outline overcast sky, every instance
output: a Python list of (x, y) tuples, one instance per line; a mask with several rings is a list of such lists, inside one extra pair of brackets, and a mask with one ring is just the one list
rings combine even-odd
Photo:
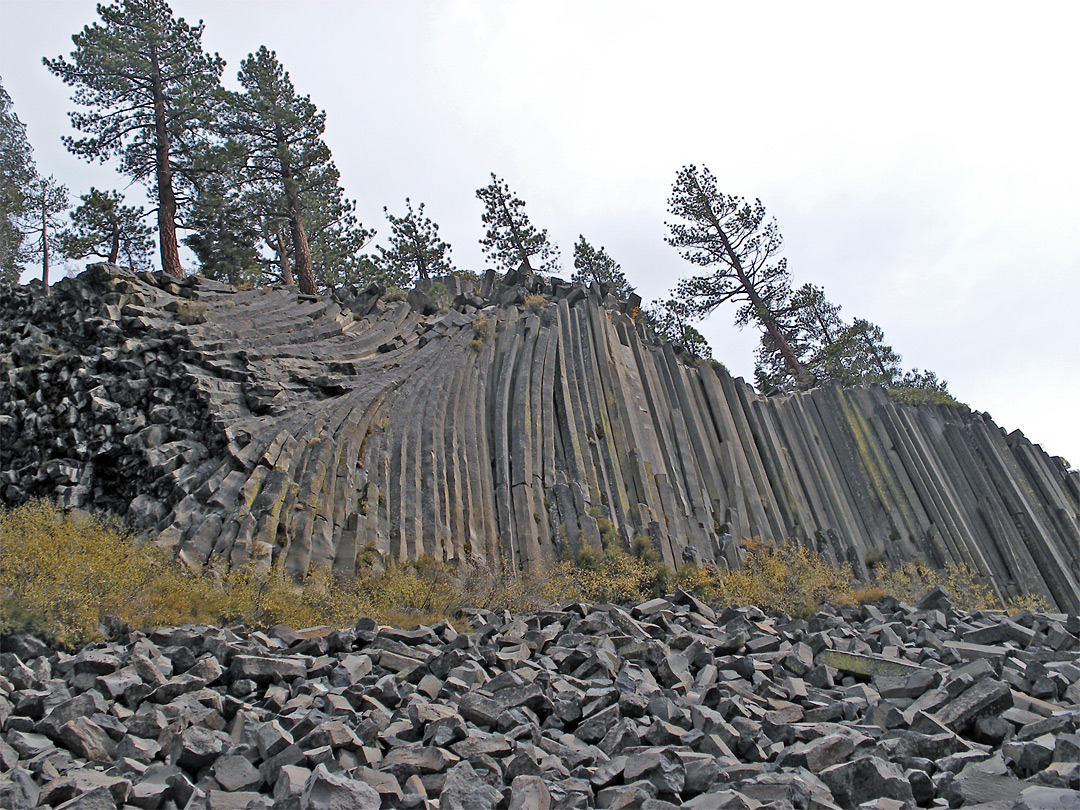
[[(691, 270), (665, 242), (666, 200), (678, 168), (687, 162), (710, 167), (724, 192), (761, 199), (782, 230), (793, 284), (819, 283), (848, 316), (878, 323), (907, 366), (933, 369), (959, 399), (1080, 466), (1080, 157), (1077, 103), (1080, 8), (1076, 3), (835, 3), (475, 2), (346, 2), (254, 0), (173, 0), (176, 15), (205, 22), (204, 46), (224, 56), (230, 85), (242, 58), (263, 44), (275, 50), (297, 88), (328, 114), (327, 140), (364, 224), (387, 233), (382, 206), (401, 213), (406, 196), (425, 203), (459, 266), (482, 270), (480, 204), (474, 193), (496, 171), (527, 203), (527, 213), (560, 246), (567, 279), (572, 271), (572, 247), (579, 234), (608, 250), (646, 299), (657, 298)], [(85, 164), (63, 149), (71, 91), (41, 65), (41, 59), (71, 52), (71, 35), (97, 19), (94, 0), (0, 0), (0, 75), (34, 147), (37, 164), (79, 194), (90, 187), (123, 188), (129, 182), (110, 168)], [(756, 332), (733, 328), (734, 309), (724, 308), (702, 325), (718, 360), (751, 379)]]

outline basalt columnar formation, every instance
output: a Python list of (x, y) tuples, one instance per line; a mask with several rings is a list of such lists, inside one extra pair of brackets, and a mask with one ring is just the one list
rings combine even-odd
[(0, 492), (8, 503), (43, 494), (74, 506), (112, 509), (155, 536), (191, 565), (277, 562), (298, 575), (317, 565), (348, 575), (365, 547), (395, 558), (479, 556), (529, 568), (617, 535), (623, 544), (645, 535), (673, 566), (694, 559), (736, 564), (740, 541), (795, 539), (862, 572), (875, 561), (965, 562), (987, 577), (999, 594), (1038, 593), (1064, 611), (1080, 611), (1080, 476), (1017, 433), (1006, 435), (985, 416), (955, 406), (903, 406), (879, 389), (823, 389), (767, 399), (717, 366), (689, 361), (648, 337), (633, 317), (636, 304), (554, 279), (490, 272), (478, 283), (450, 277), (391, 301), (376, 288), (332, 298), (302, 296), (289, 288), (241, 290), (193, 276), (182, 281), (97, 264), (77, 278), (59, 282), (48, 299), (29, 287), (0, 291), (0, 432)]

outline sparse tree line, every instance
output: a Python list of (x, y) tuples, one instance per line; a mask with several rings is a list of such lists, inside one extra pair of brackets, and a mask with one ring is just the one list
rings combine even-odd
[[(389, 224), (388, 244), (370, 248), (376, 233), (360, 223), (324, 140), (326, 114), (298, 92), (274, 52), (263, 46), (240, 62), (238, 93), (220, 85), (225, 60), (202, 50), (203, 23), (192, 26), (174, 15), (166, 0), (119, 0), (97, 7), (101, 18), (74, 36), (71, 56), (44, 60), (45, 67), (73, 88), (72, 126), (83, 136), (64, 138), (68, 150), (92, 162), (118, 161), (120, 172), (147, 188), (154, 209), (125, 204), (122, 193), (91, 188), (72, 208), (69, 190), (53, 177), (38, 174), (24, 127), (0, 84), (0, 283), (17, 283), (23, 267), (40, 263), (47, 294), (51, 257), (98, 258), (140, 270), (151, 268), (156, 240), (160, 270), (181, 277), (180, 242), (197, 257), (202, 275), (239, 285), (294, 284), (306, 295), (374, 282), (400, 288), (417, 280), (458, 273), (435, 223), (407, 197), (401, 213), (383, 209)], [(678, 172), (669, 201), (668, 242), (699, 272), (680, 281), (668, 297), (635, 314), (657, 334), (692, 355), (709, 358), (709, 346), (695, 325), (724, 303), (736, 303), (735, 325), (759, 330), (755, 375), (765, 392), (798, 390), (829, 380), (849, 385), (870, 383), (947, 395), (945, 383), (930, 372), (904, 371), (879, 327), (863, 319), (844, 320), (821, 288), (808, 283), (793, 290), (778, 228), (761, 203), (721, 193), (709, 169), (687, 166)], [(492, 172), (490, 183), (475, 193), (484, 206), (482, 252), (497, 270), (559, 274), (560, 254), (545, 230), (535, 228), (508, 184)], [(635, 292), (617, 262), (580, 235), (573, 252), (573, 282), (597, 283), (623, 300)]]

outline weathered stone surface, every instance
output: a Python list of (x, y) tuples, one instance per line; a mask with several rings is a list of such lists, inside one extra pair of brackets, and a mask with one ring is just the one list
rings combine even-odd
[(258, 789), (264, 781), (258, 769), (254, 767), (248, 759), (239, 755), (229, 755), (220, 757), (214, 762), (211, 771), (215, 779), (222, 788), (227, 791), (246, 791)]
[[(284, 287), (241, 291), (197, 276), (179, 280), (97, 264), (77, 278), (58, 281), (48, 299), (30, 286), (0, 290), (0, 419), (6, 440), (0, 464), (0, 499), (11, 504), (36, 496), (57, 497), (67, 506), (104, 508), (123, 515), (196, 567), (213, 560), (281, 562), (291, 574), (326, 565), (347, 574), (358, 548), (371, 542), (380, 556), (462, 559), (472, 554), (541, 569), (578, 541), (599, 545), (596, 511), (624, 542), (646, 535), (670, 566), (691, 559), (737, 565), (739, 538), (815, 538), (823, 552), (867, 574), (867, 557), (972, 562), (1002, 596), (1039, 593), (1063, 610), (1080, 611), (1080, 480), (1019, 433), (1006, 435), (984, 416), (958, 407), (902, 406), (880, 389), (820, 389), (767, 399), (712, 365), (686, 362), (600, 289), (515, 273), (476, 282), (453, 278), (421, 282), (405, 302), (386, 301), (379, 288), (339, 290), (336, 298), (301, 296)], [(956, 641), (964, 655), (1008, 643), (1024, 646), (1035, 629), (1018, 624)], [(89, 657), (76, 665), (87, 676), (115, 673), (121, 662)], [(399, 651), (387, 654), (385, 667), (404, 674), (419, 665)], [(1074, 649), (1077, 633), (1060, 625), (1054, 650)], [(777, 638), (747, 639), (754, 654), (779, 649)], [(434, 282), (451, 290), (446, 312), (434, 307)], [(930, 599), (920, 610), (945, 612), (948, 600)], [(543, 305), (523, 308), (525, 294), (543, 295)], [(674, 669), (659, 678), (670, 688), (682, 682)], [(786, 658), (794, 672), (806, 663), (799, 655)]]
[(447, 772), (445, 782), (439, 797), (439, 810), (493, 810), (502, 798), (501, 793), (483, 780), (468, 761), (463, 761), (454, 766)]
[(0, 776), (0, 806), (14, 810), (29, 810), (37, 806), (41, 790), (29, 772), (21, 768), (15, 768)]
[(850, 762), (835, 765), (821, 771), (819, 777), (828, 786), (837, 802), (844, 806), (850, 806), (860, 804), (865, 801), (884, 797), (906, 802), (914, 802), (910, 784), (896, 765), (876, 757), (868, 756), (858, 758)]
[(196, 769), (212, 763), (224, 752), (231, 741), (227, 736), (220, 732), (198, 726), (192, 726), (184, 730), (175, 737), (170, 753), (170, 760), (181, 767)]
[[(1080, 708), (1068, 695), (1080, 677), (1074, 656), (1058, 660), (1053, 626), (1071, 626), (1071, 618), (1053, 614), (964, 612), (939, 593), (930, 612), (889, 600), (861, 607), (828, 608), (805, 620), (769, 614), (752, 607), (715, 609), (679, 593), (632, 609), (574, 603), (519, 617), (479, 610), (464, 612), (475, 628), (439, 626), (400, 632), (364, 621), (347, 630), (274, 628), (268, 632), (197, 627), (128, 632), (121, 640), (95, 645), (84, 661), (115, 661), (115, 668), (103, 675), (73, 665), (74, 656), (58, 651), (28, 659), (0, 653), (0, 692), (11, 708), (0, 724), (0, 793), (10, 805), (107, 802), (150, 810), (324, 806), (541, 808), (670, 807), (878, 808), (998, 805), (1007, 810), (1032, 786), (1060, 792), (1032, 791), (1025, 806), (1080, 790)], [(962, 659), (944, 643), (1007, 621), (1034, 632), (1022, 649), (1008, 628), (1003, 659)], [(866, 658), (920, 662), (913, 672), (838, 671), (823, 663), (837, 649)], [(158, 704), (160, 686), (182, 682), (188, 675), (204, 684)], [(424, 662), (410, 672), (382, 659), (388, 653)], [(125, 671), (136, 671), (141, 687), (108, 688)], [(1044, 700), (1030, 696), (1045, 679), (1062, 685)], [(37, 728), (58, 729), (52, 740)]]
[(93, 762), (108, 763), (112, 761), (115, 745), (102, 727), (87, 717), (78, 717), (67, 722), (60, 729), (60, 738), (68, 748), (74, 753)]
[(955, 698), (937, 713), (937, 718), (946, 726), (959, 733), (966, 733), (980, 717), (1000, 714), (1013, 705), (1012, 691), (1007, 684), (985, 677)]
[(511, 786), (511, 794), (509, 810), (551, 810), (551, 799), (550, 792), (544, 782), (539, 776), (531, 775), (519, 775), (513, 779)]
[(230, 671), (233, 678), (241, 678), (264, 684), (274, 681), (291, 681), (305, 676), (307, 669), (304, 661), (288, 658), (277, 658), (243, 655), (237, 655), (232, 660)]
[(319, 764), (305, 783), (300, 799), (300, 810), (378, 810), (381, 806), (381, 797), (375, 789), (365, 783), (340, 774), (335, 774), (328, 771), (325, 765)]

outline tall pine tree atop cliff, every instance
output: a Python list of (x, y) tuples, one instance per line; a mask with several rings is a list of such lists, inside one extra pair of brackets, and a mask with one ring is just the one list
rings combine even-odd
[(485, 209), (481, 219), (488, 229), (480, 243), (484, 254), (493, 261), (497, 269), (508, 271), (522, 267), (528, 272), (544, 271), (552, 274), (559, 270), (559, 251), (549, 240), (546, 230), (537, 230), (524, 212), (525, 202), (513, 194), (505, 181), (491, 173), (491, 184), (476, 191), (476, 195), (484, 203)]
[(718, 192), (715, 176), (707, 168), (690, 165), (679, 170), (668, 204), (670, 213), (679, 219), (667, 224), (670, 234), (667, 240), (687, 260), (703, 268), (703, 273), (683, 280), (677, 286), (676, 297), (685, 303), (691, 316), (704, 317), (726, 301), (741, 304), (735, 320), (740, 327), (752, 323), (769, 336), (792, 376), (805, 386), (812, 383), (813, 377), (806, 372), (788, 341), (778, 314), (790, 294), (790, 283), (785, 259), (776, 259), (783, 242), (774, 219), (769, 221), (760, 200), (750, 203), (743, 198)]
[(384, 212), (391, 226), (390, 248), (380, 248), (379, 264), (383, 266), (384, 272), (408, 279), (428, 279), (433, 276), (453, 274), (454, 268), (449, 257), (450, 246), (439, 238), (437, 224), (424, 215), (424, 202), (414, 210), (410, 199), (406, 197), (406, 213), (401, 216), (394, 215), (384, 206)]
[(21, 264), (24, 259), (23, 230), (19, 219), (24, 215), (37, 173), (25, 127), (14, 112), (11, 98), (0, 83), (0, 283), (17, 284), (19, 280)]
[(121, 171), (152, 188), (157, 198), (159, 243), (162, 269), (173, 276), (182, 276), (177, 239), (177, 219), (195, 145), (207, 131), (217, 95), (223, 59), (204, 53), (201, 43), (203, 25), (190, 26), (181, 18), (176, 18), (165, 0), (125, 0), (114, 4), (97, 6), (102, 22), (89, 25), (73, 37), (75, 48), (68, 61), (63, 57), (43, 60), (48, 69), (75, 88), (73, 100), (87, 110), (69, 113), (73, 126), (88, 137), (64, 139), (68, 149), (79, 156), (101, 162), (119, 156)]
[(21, 223), (24, 235), (32, 237), (30, 244), (25, 246), (25, 257), (29, 260), (40, 260), (42, 270), (42, 280), (46, 297), (50, 294), (50, 275), (51, 259), (55, 249), (53, 239), (63, 225), (63, 214), (67, 212), (70, 206), (68, 189), (51, 176), (38, 178), (31, 185)]
[(603, 247), (595, 248), (587, 241), (583, 235), (579, 235), (579, 240), (574, 247), (574, 260), (575, 272), (572, 277), (572, 281), (587, 286), (594, 282), (604, 285), (610, 293), (622, 300), (627, 299), (634, 291), (622, 271), (620, 264), (610, 257)]
[(325, 113), (317, 109), (308, 96), (299, 96), (274, 52), (264, 46), (241, 62), (238, 78), (246, 92), (232, 95), (226, 109), (224, 132), (242, 145), (247, 158), (241, 173), (245, 187), (259, 190), (262, 198), (273, 205), (288, 224), (291, 239), (293, 270), (302, 293), (315, 294), (317, 287), (312, 252), (313, 228), (327, 238), (343, 229), (360, 234), (353, 241), (360, 245), (372, 235), (360, 227), (352, 214), (353, 204), (344, 198), (340, 190), (338, 172), (331, 159), (331, 152), (322, 137), (325, 129)]
[[(841, 307), (826, 299), (823, 288), (806, 283), (793, 293), (777, 313), (789, 343), (806, 372), (819, 382), (831, 382), (846, 386), (879, 384), (891, 390), (908, 389), (928, 395), (935, 394), (948, 395), (947, 385), (932, 372), (904, 371), (901, 366), (901, 356), (886, 342), (882, 328), (864, 319), (847, 322), (840, 315)], [(756, 356), (755, 376), (760, 389), (766, 393), (794, 389), (799, 384), (781, 355), (769, 332), (764, 332)]]
[(113, 264), (123, 261), (132, 270), (147, 270), (153, 247), (152, 231), (144, 222), (146, 213), (141, 206), (128, 206), (123, 204), (123, 195), (115, 191), (104, 192), (93, 187), (89, 193), (81, 196), (81, 203), (71, 214), (71, 223), (60, 235), (59, 248), (68, 258), (81, 259), (96, 257)]

